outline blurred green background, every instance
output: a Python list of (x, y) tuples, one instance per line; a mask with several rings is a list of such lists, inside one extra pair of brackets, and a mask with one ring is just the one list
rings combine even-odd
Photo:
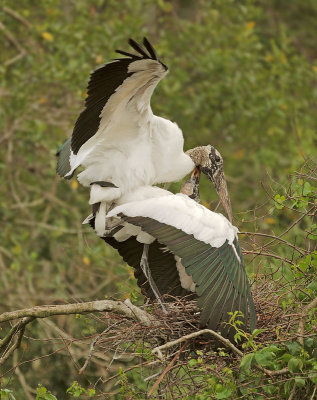
[[(0, 196), (1, 208), (0, 273), (1, 279), (0, 312), (34, 305), (103, 298), (108, 295), (123, 298), (136, 290), (133, 275), (116, 254), (80, 222), (90, 213), (87, 189), (79, 186), (76, 181), (63, 181), (55, 175), (55, 151), (71, 133), (75, 121), (83, 106), (88, 78), (91, 71), (115, 56), (114, 49), (128, 50), (127, 40), (130, 36), (139, 41), (145, 36), (155, 45), (158, 55), (168, 66), (170, 72), (157, 88), (152, 100), (152, 108), (156, 114), (177, 122), (183, 131), (186, 149), (210, 143), (222, 152), (236, 223), (241, 230), (259, 229), (263, 232), (279, 233), (292, 221), (293, 215), (284, 210), (275, 211), (270, 198), (271, 188), (287, 183), (287, 175), (301, 166), (307, 156), (316, 157), (317, 49), (317, 2), (313, 0), (260, 0), (256, 1), (212, 0), (121, 0), (37, 0), (2, 0), (0, 7), (1, 25), (0, 82)], [(39, 382), (64, 398), (66, 389), (77, 376), (78, 364), (87, 354), (75, 353), (72, 361), (66, 351), (19, 366), (31, 393)], [(97, 330), (97, 321), (84, 322), (80, 319), (60, 317), (51, 325), (43, 321), (34, 323), (28, 334), (32, 339), (23, 343), (19, 361), (47, 355), (56, 345), (49, 340), (45, 344), (39, 339), (58, 336), (57, 328), (75, 337), (92, 334)], [(201, 189), (203, 203), (213, 209), (217, 204), (216, 197), (208, 181), (203, 178)], [(21, 376), (11, 373), (4, 378), (24, 399), (25, 390)], [(99, 374), (92, 370), (86, 380)], [(18, 363), (16, 356), (7, 370)], [(174, 184), (170, 188), (176, 192), (180, 185)]]

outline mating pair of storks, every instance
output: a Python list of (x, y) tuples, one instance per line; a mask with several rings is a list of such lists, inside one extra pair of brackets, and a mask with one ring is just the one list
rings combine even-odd
[[(201, 325), (220, 332), (225, 336), (232, 337), (233, 331), (228, 328), (229, 312), (240, 311), (240, 318), (246, 326), (249, 317), (251, 331), (255, 326), (255, 310), (237, 236), (238, 229), (232, 225), (232, 213), (223, 168), (223, 161), (219, 152), (210, 145), (197, 147), (187, 152), (183, 151), (184, 140), (182, 132), (176, 124), (166, 119), (153, 115), (150, 105), (151, 96), (157, 84), (168, 73), (168, 68), (158, 58), (152, 46), (145, 37), (142, 46), (130, 39), (129, 43), (137, 54), (116, 50), (124, 57), (115, 59), (94, 71), (90, 77), (85, 107), (77, 119), (72, 135), (59, 150), (57, 170), (60, 176), (70, 179), (78, 167), (82, 166), (83, 170), (77, 177), (81, 184), (90, 188), (90, 202), (93, 212), (86, 219), (98, 235), (118, 251), (124, 260), (135, 269), (135, 276), (143, 294), (153, 300), (157, 299), (166, 313), (167, 301), (179, 297), (196, 298), (201, 312)], [(199, 181), (201, 172), (207, 175), (214, 185), (229, 220), (222, 215), (211, 211), (199, 204)], [(176, 195), (153, 185), (180, 180), (190, 173), (190, 179), (183, 184), (181, 192)]]

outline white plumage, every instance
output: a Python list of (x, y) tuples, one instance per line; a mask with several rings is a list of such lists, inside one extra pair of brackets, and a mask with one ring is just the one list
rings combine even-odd
[(85, 168), (77, 177), (81, 184), (88, 187), (96, 181), (104, 181), (112, 183), (117, 186), (117, 190), (108, 187), (104, 192), (104, 201), (110, 202), (139, 186), (150, 185), (165, 182), (178, 181), (192, 171), (195, 165), (189, 155), (183, 152), (184, 140), (182, 132), (176, 124), (166, 119), (153, 115), (150, 104), (152, 94), (157, 84), (168, 72), (167, 67), (159, 61), (153, 48), (145, 38), (144, 41), (145, 49), (130, 39), (129, 43), (140, 55), (117, 51), (129, 57), (118, 59), (105, 65), (92, 73), (88, 86), (88, 96), (86, 100), (86, 108), (80, 115), (75, 125), (71, 140), (66, 142), (64, 146), (58, 153), (59, 159), (57, 170), (60, 175), (69, 179), (80, 165)]
[(185, 195), (180, 193), (175, 195), (170, 192), (163, 189), (151, 187), (140, 187), (134, 192), (119, 199), (118, 204), (122, 203), (116, 207), (107, 214), (107, 219), (115, 217), (121, 213), (129, 217), (145, 217), (157, 220), (159, 222), (175, 227), (205, 243), (218, 248), (224, 244), (226, 239), (231, 246), (234, 240), (237, 236), (238, 229), (231, 224), (222, 214), (213, 212)]

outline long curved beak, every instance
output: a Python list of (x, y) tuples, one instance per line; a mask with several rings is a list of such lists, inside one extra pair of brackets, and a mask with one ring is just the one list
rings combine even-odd
[(223, 170), (219, 171), (214, 175), (210, 173), (212, 172), (206, 171), (205, 172), (206, 174), (213, 183), (215, 187), (221, 203), (226, 213), (228, 218), (231, 223), (233, 222), (233, 217), (231, 203), (229, 195), (226, 181), (225, 176)]
[(229, 195), (226, 181), (224, 173), (223, 172), (218, 175), (216, 184), (215, 184), (217, 192), (219, 196), (222, 205), (227, 215), (230, 222), (232, 223), (233, 221), (232, 207)]

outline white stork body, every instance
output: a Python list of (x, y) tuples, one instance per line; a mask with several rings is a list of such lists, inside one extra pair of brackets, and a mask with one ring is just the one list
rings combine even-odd
[(102, 135), (98, 142), (94, 144), (95, 138), (82, 149), (77, 156), (70, 156), (74, 161), (74, 169), (78, 166), (78, 159), (85, 170), (78, 175), (79, 182), (85, 186), (89, 186), (94, 181), (108, 181), (114, 183), (120, 190), (119, 196), (140, 186), (180, 180), (186, 175), (192, 171), (195, 165), (189, 156), (183, 152), (184, 139), (181, 131), (177, 125), (163, 118), (152, 116), (146, 125), (128, 129), (119, 125), (109, 130), (108, 134)]

